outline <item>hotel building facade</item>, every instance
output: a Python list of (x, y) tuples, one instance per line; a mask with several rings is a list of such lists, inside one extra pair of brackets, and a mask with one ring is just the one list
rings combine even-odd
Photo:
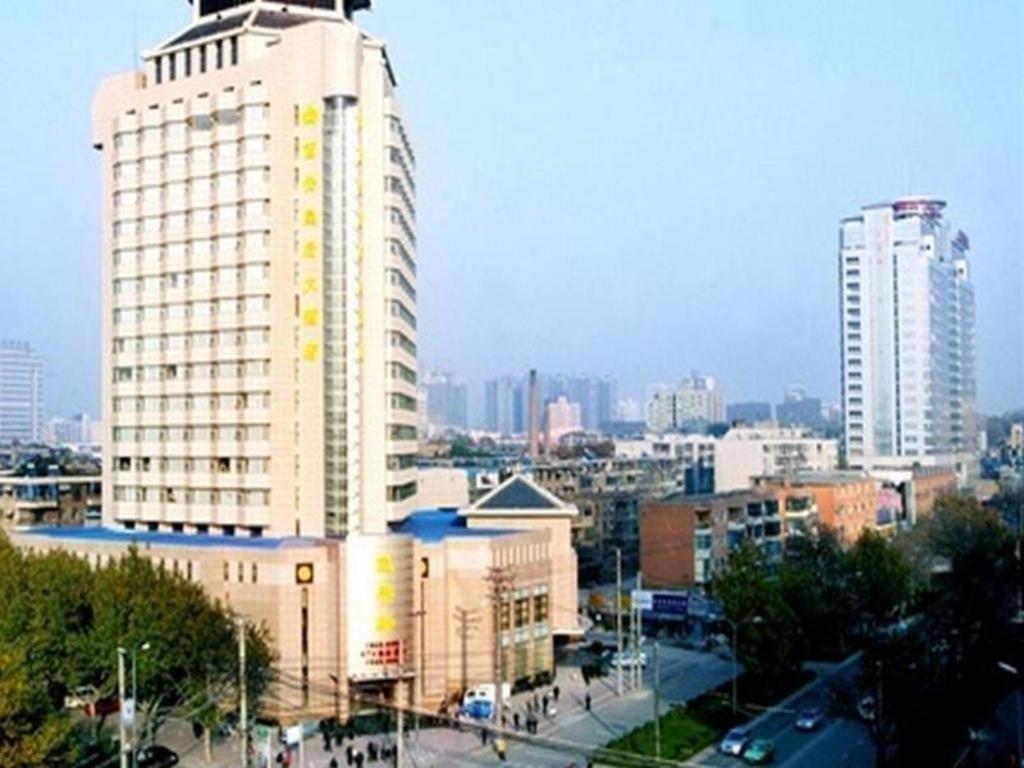
[[(90, 529), (24, 529), (13, 538), (33, 552), (64, 548), (99, 564), (123, 555), (128, 546), (193, 582), (240, 614), (268, 628), (277, 655), (275, 682), (264, 709), (284, 721), (333, 715), (344, 718), (370, 698), (432, 707), (467, 683), (540, 677), (553, 669), (551, 607), (553, 547), (569, 547), (568, 522), (575, 508), (546, 509), (535, 526), (528, 510), (518, 510), (523, 525), (474, 525), (471, 509), (424, 520), (416, 515), (417, 373), (415, 154), (395, 95), (396, 79), (384, 45), (354, 24), (351, 13), (370, 5), (366, 0), (194, 0), (191, 24), (144, 55), (144, 69), (107, 79), (93, 101), (92, 140), (102, 159), (103, 231), (103, 525)], [(460, 609), (475, 616), (470, 674), (431, 663), (458, 657), (451, 622)], [(526, 598), (532, 602), (497, 630), (487, 606)], [(510, 587), (496, 596), (485, 587), (495, 572)], [(498, 646), (518, 661), (499, 665)]]

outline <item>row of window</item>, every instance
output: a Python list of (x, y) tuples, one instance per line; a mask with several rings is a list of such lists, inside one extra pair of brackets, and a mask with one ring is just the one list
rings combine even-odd
[[(207, 349), (265, 344), (269, 342), (269, 330), (265, 328), (256, 328), (214, 332), (195, 332), (191, 333), (150, 335), (132, 338), (117, 338), (114, 342), (114, 353), (131, 352), (152, 352), (174, 350)], [(124, 310), (128, 315), (124, 322), (132, 322), (132, 310)], [(144, 318), (140, 310), (136, 316), (139, 322)], [(236, 300), (226, 300), (227, 305), (234, 304)], [(116, 318), (115, 324), (121, 322), (121, 318)]]
[(401, 198), (408, 208), (411, 216), (415, 221), (416, 215), (416, 207), (403, 182), (398, 177), (388, 176), (385, 180), (385, 189), (395, 193)]
[(387, 270), (390, 284), (401, 288), (411, 301), (416, 302), (416, 293), (415, 289), (412, 285), (398, 269), (391, 268)]
[(412, 164), (415, 166), (416, 160), (415, 153), (409, 140), (402, 122), (399, 118), (393, 115), (389, 115), (387, 119), (388, 127), (391, 134), (399, 138), (404, 149)]
[(416, 426), (394, 424), (390, 424), (387, 429), (387, 435), (390, 440), (414, 440), (418, 438)]
[(116, 161), (113, 166), (114, 179), (119, 182), (131, 183), (139, 180), (140, 176), (150, 178), (164, 174), (185, 173), (194, 176), (214, 171), (215, 164), (224, 166), (237, 163), (258, 165), (261, 169), (266, 166), (266, 155), (269, 145), (269, 136), (265, 135), (246, 136), (240, 140), (233, 137), (202, 146), (170, 151), (160, 156), (144, 157), (140, 160), (128, 160)]
[(417, 410), (417, 403), (416, 399), (407, 395), (399, 393), (391, 393), (390, 398), (390, 404), (392, 408), (414, 412)]
[(411, 274), (415, 276), (417, 272), (415, 262), (409, 254), (401, 241), (394, 239), (389, 239), (389, 249), (392, 254), (398, 256), (406, 267), (408, 268)]
[[(133, 366), (115, 366), (113, 373), (113, 380), (120, 383), (127, 382), (194, 380), (263, 376), (269, 374), (269, 361), (263, 359), (212, 363), (191, 363)], [(115, 352), (125, 351), (124, 342), (137, 342), (141, 339), (115, 339)]]
[(399, 300), (390, 300), (391, 316), (401, 317), (414, 330), (417, 326), (416, 316)]
[(162, 472), (185, 472), (204, 471), (221, 474), (261, 474), (269, 471), (270, 460), (266, 457), (231, 456), (173, 458), (169, 457), (129, 456), (119, 456), (114, 459), (114, 468), (120, 472), (136, 471), (141, 472), (157, 471)]
[(187, 207), (191, 197), (193, 207), (208, 205), (215, 193), (222, 197), (239, 195), (265, 196), (264, 189), (270, 180), (269, 168), (246, 168), (241, 171), (226, 171), (188, 180), (174, 181), (144, 187), (119, 190), (114, 192), (115, 217), (127, 215), (125, 210), (142, 205), (152, 208), (163, 207)]
[(218, 127), (230, 128), (242, 122), (246, 128), (264, 128), (270, 113), (269, 103), (247, 104), (241, 108), (234, 106), (223, 106), (204, 114), (197, 114), (186, 117), (182, 114), (178, 119), (169, 119), (165, 124), (148, 126), (135, 130), (122, 130), (114, 134), (114, 147), (120, 153), (162, 154), (163, 143), (181, 144), (189, 140), (195, 143), (209, 144), (218, 140), (218, 136), (212, 135), (208, 132)]
[(113, 281), (113, 291), (115, 295), (129, 294), (149, 291), (170, 290), (184, 288), (211, 288), (219, 285), (230, 286), (248, 285), (262, 283), (270, 276), (270, 264), (266, 262), (255, 262), (240, 267), (234, 266), (216, 267), (209, 269), (198, 269), (132, 278), (118, 278)]
[(212, 205), (165, 215), (123, 219), (114, 222), (112, 230), (114, 237), (136, 237), (140, 235), (186, 234), (189, 228), (195, 225), (237, 224), (245, 220), (254, 228), (263, 229), (263, 218), (270, 214), (270, 205), (267, 199), (245, 201), (242, 205), (234, 203)]
[(389, 372), (391, 377), (403, 380), (414, 385), (417, 383), (417, 374), (413, 369), (399, 362), (391, 362), (389, 365)]
[(393, 486), (388, 486), (387, 494), (389, 502), (400, 502), (413, 496), (417, 493), (417, 484), (415, 480), (404, 484)]
[(391, 222), (396, 225), (402, 230), (414, 248), (416, 245), (416, 236), (413, 229), (407, 221), (401, 210), (393, 207), (388, 207), (388, 214)]
[(204, 44), (163, 55), (156, 56), (153, 60), (153, 76), (156, 84), (175, 81), (179, 77), (192, 77), (194, 69), (197, 74), (203, 74), (210, 70), (219, 70), (227, 66), (237, 66), (239, 59), (239, 39), (237, 35), (224, 40), (220, 39), (210, 44)]
[(270, 245), (270, 234), (266, 231), (248, 232), (241, 235), (225, 235), (208, 238), (197, 238), (185, 243), (171, 243), (164, 245), (151, 245), (140, 248), (124, 248), (114, 249), (114, 264), (159, 265), (169, 261), (205, 260), (215, 256), (239, 258), (245, 251), (262, 252)]
[(270, 502), (270, 491), (249, 489), (206, 489), (190, 487), (185, 488), (142, 486), (122, 486), (116, 485), (113, 490), (114, 500), (118, 502), (135, 502), (139, 503), (158, 502), (173, 504), (213, 504), (229, 506), (268, 506)]
[(181, 442), (185, 441), (204, 442), (235, 441), (265, 441), (269, 439), (270, 430), (268, 425), (219, 425), (213, 426), (194, 425), (188, 426), (146, 427), (117, 426), (112, 429), (113, 442)]
[(416, 344), (400, 331), (390, 331), (389, 334), (391, 346), (395, 347), (399, 347), (411, 355), (415, 357), (417, 353)]
[(113, 397), (113, 413), (144, 412), (167, 412), (199, 410), (235, 410), (268, 408), (270, 404), (270, 392), (241, 392), (209, 395), (155, 396), (146, 397), (138, 396)]

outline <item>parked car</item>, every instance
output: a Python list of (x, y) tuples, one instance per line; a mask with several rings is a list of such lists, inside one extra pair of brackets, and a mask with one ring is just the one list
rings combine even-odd
[(800, 712), (796, 720), (795, 726), (798, 731), (809, 732), (817, 730), (824, 722), (824, 714), (822, 710), (818, 708), (810, 708)]
[(750, 765), (764, 765), (773, 761), (775, 752), (773, 742), (767, 739), (755, 739), (747, 746), (742, 755), (743, 760)]
[(739, 757), (743, 755), (744, 751), (752, 739), (752, 734), (750, 729), (745, 727), (737, 727), (729, 731), (719, 744), (719, 751), (724, 754)]
[(876, 718), (876, 706), (875, 697), (868, 695), (860, 699), (857, 705), (857, 712), (862, 719), (867, 722), (873, 722)]
[(621, 654), (615, 652), (611, 656), (611, 665), (616, 668), (620, 666), (624, 668), (630, 669), (638, 664), (642, 668), (647, 665), (647, 655), (642, 649), (637, 655), (632, 651), (626, 651)]
[(86, 685), (75, 688), (65, 696), (64, 705), (65, 709), (84, 709), (90, 704), (96, 701), (98, 693), (95, 687), (90, 685)]
[(161, 745), (150, 745), (139, 749), (136, 758), (136, 763), (137, 768), (170, 768), (178, 764), (179, 758), (177, 754), (168, 748)]

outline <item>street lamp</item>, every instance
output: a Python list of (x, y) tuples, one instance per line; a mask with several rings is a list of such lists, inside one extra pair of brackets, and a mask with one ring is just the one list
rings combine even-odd
[(737, 663), (738, 649), (737, 645), (738, 631), (739, 627), (744, 623), (758, 624), (763, 623), (764, 619), (760, 615), (756, 615), (744, 620), (735, 621), (723, 616), (723, 620), (730, 626), (732, 634), (732, 711), (735, 716), (738, 709), (738, 680)]
[[(131, 762), (133, 766), (137, 763), (136, 753), (137, 743), (137, 716), (138, 712), (137, 699), (137, 662), (139, 653), (150, 650), (151, 644), (147, 641), (131, 648), (131, 670), (132, 706), (133, 710), (132, 715), (131, 729), (132, 733), (131, 746)], [(123, 647), (119, 647), (117, 652), (122, 656), (128, 652)]]
[(1017, 765), (1024, 765), (1024, 732), (1022, 732), (1022, 698), (1020, 680), (1020, 673), (1018, 668), (1005, 662), (1001, 661), (997, 663), (998, 668), (1018, 678), (1018, 683), (1016, 692), (1017, 724)]

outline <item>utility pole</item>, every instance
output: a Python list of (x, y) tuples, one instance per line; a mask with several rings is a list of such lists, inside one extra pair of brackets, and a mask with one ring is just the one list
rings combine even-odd
[(616, 558), (616, 584), (615, 605), (616, 625), (617, 665), (617, 676), (616, 685), (617, 695), (621, 697), (623, 693), (623, 665), (624, 661), (623, 648), (622, 608), (622, 575), (621, 548), (617, 546), (615, 550)]
[(246, 626), (243, 619), (238, 619), (239, 664), (240, 718), (240, 731), (241, 741), (240, 750), (241, 764), (242, 768), (248, 768), (249, 764), (248, 755), (249, 738), (248, 727), (247, 677), (246, 672), (247, 668), (246, 657)]
[(120, 768), (128, 768), (127, 732), (124, 713), (126, 691), (125, 668), (125, 649), (121, 647), (117, 647), (118, 665), (119, 731), (119, 744)]
[(468, 687), (468, 639), (479, 620), (476, 611), (457, 606), (455, 610), (455, 617), (458, 624), (458, 634), (460, 641), (461, 687), (464, 692)]
[(395, 753), (396, 761), (396, 768), (403, 768), (404, 762), (404, 706), (401, 702), (397, 702), (396, 713), (396, 749)]
[(659, 643), (656, 639), (653, 644), (654, 662), (654, 721), (655, 743), (655, 753), (656, 759), (661, 760), (660, 715), (660, 647)]
[[(504, 712), (504, 696), (503, 687), (506, 676), (504, 648), (502, 642), (502, 616), (506, 598), (511, 589), (512, 576), (506, 567), (492, 567), (487, 577), (491, 585), (491, 597), (494, 608), (494, 633), (495, 671), (497, 677), (495, 699), (496, 704), (495, 715), (495, 722), (500, 725)], [(513, 630), (513, 607), (509, 599), (509, 630)]]
[[(633, 686), (634, 690), (641, 690), (643, 683), (643, 668), (641, 664), (642, 628), (642, 622), (640, 600), (633, 601), (633, 627), (634, 643)], [(642, 588), (642, 573), (638, 570), (636, 578), (636, 589), (635, 593), (639, 598), (639, 593)]]

